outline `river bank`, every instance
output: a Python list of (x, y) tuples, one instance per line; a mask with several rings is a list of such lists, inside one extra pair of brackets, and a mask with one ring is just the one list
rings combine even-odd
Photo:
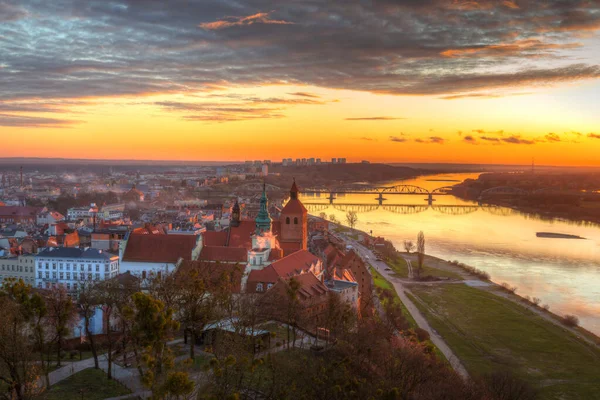
[[(597, 399), (600, 392), (600, 383), (596, 380), (600, 372), (600, 342), (596, 336), (580, 328), (565, 326), (559, 316), (516, 294), (513, 286), (493, 283), (485, 272), (454, 262), (431, 256), (426, 256), (424, 262), (427, 277), (420, 279), (408, 279), (410, 264), (416, 277), (418, 265), (416, 254), (396, 252), (391, 256), (385, 256), (385, 262), (370, 260), (394, 287), (412, 314), (425, 319), (424, 325), (440, 343), (439, 348), (452, 355), (449, 359), (455, 368), (464, 367), (470, 376), (475, 377), (494, 372), (507, 370), (540, 390), (540, 399)], [(354, 238), (368, 235), (361, 231), (348, 231)], [(349, 238), (347, 243), (353, 243), (357, 248), (362, 247), (356, 240)], [(345, 232), (338, 228), (337, 235), (345, 236)]]

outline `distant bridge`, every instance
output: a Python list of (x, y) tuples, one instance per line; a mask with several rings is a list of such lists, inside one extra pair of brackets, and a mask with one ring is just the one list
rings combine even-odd
[(481, 205), (440, 205), (418, 204), (397, 204), (393, 205), (359, 204), (341, 204), (307, 203), (303, 203), (309, 212), (315, 214), (326, 210), (330, 208), (343, 212), (354, 211), (358, 213), (368, 213), (380, 209), (394, 213), (404, 215), (415, 214), (423, 212), (429, 209), (445, 214), (452, 215), (466, 215), (481, 210), (496, 215), (507, 216), (513, 214), (513, 210), (505, 207)]

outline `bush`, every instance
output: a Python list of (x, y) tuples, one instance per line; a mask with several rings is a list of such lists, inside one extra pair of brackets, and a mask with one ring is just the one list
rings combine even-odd
[(579, 320), (577, 316), (573, 315), (568, 315), (568, 314), (562, 317), (562, 323), (566, 326), (571, 327), (575, 327), (579, 325)]
[(536, 306), (540, 306), (538, 305), (541, 303), (541, 299), (536, 297), (533, 297), (532, 301)]
[(425, 330), (419, 327), (418, 327), (416, 328), (415, 329), (415, 333), (419, 341), (422, 342), (426, 341), (430, 339), (430, 337), (429, 333)]
[(76, 351), (71, 351), (69, 354), (70, 359), (73, 360), (78, 356), (78, 352)]

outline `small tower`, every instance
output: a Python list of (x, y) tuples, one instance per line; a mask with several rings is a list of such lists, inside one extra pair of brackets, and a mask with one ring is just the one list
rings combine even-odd
[(282, 210), (280, 218), (281, 228), (281, 232), (280, 241), (285, 242), (294, 242), (299, 244), (301, 249), (307, 249), (307, 241), (308, 231), (307, 227), (308, 217), (308, 212), (298, 197), (299, 191), (295, 181), (295, 179), (290, 190), (290, 199)]
[(239, 227), (240, 225), (241, 216), (241, 212), (239, 204), (237, 198), (232, 209), (230, 225), (232, 227)]
[(266, 185), (267, 184), (263, 183), (263, 192), (260, 201), (260, 209), (255, 220), (256, 224), (256, 233), (260, 235), (261, 234), (271, 231), (271, 226), (272, 220), (268, 211), (268, 201), (266, 193)]

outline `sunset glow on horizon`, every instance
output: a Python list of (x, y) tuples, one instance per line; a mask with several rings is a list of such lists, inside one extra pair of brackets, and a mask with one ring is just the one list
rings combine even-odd
[(67, 0), (41, 6), (28, 2), (0, 2), (0, 157), (46, 157), (108, 159), (236, 161), (259, 159), (346, 157), (349, 162), (432, 162), (529, 164), (533, 158), (538, 164), (600, 166), (600, 65), (600, 7), (584, 0), (568, 10), (557, 1), (541, 6), (539, 2), (462, 2), (429, 1), (419, 5), (382, 1), (345, 7), (334, 1), (326, 5), (272, 4), (267, 1), (249, 1), (235, 7), (222, 2), (182, 3), (181, 7), (141, 1), (98, 2), (86, 7)]

